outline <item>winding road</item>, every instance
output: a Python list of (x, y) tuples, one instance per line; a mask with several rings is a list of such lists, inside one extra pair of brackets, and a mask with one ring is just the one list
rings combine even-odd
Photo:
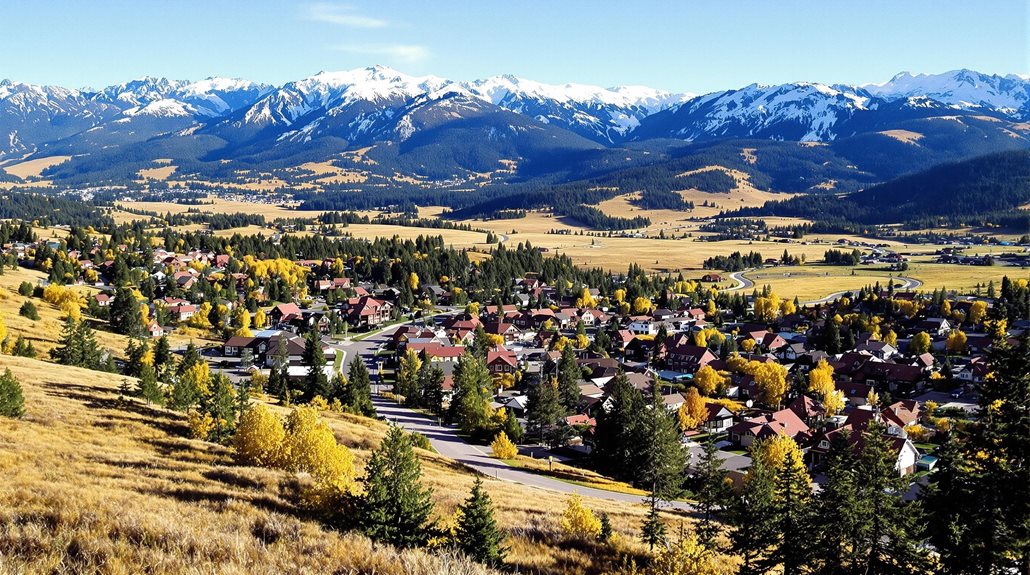
[[(738, 283), (735, 286), (723, 289), (724, 292), (732, 292), (749, 289), (755, 287), (755, 282), (743, 275), (749, 271), (755, 271), (753, 270), (731, 272), (727, 277)], [(833, 301), (846, 294), (852, 293), (858, 290), (841, 290), (843, 291), (834, 292), (818, 299), (799, 302), (803, 305), (812, 305), (826, 303)], [(902, 282), (901, 286), (895, 288), (902, 291), (909, 291), (917, 289), (924, 283), (916, 278), (897, 276), (893, 280)]]
[[(378, 415), (410, 431), (415, 431), (425, 435), (438, 453), (487, 476), (528, 486), (534, 488), (570, 494), (577, 494), (598, 499), (636, 504), (646, 503), (644, 497), (577, 485), (507, 465), (489, 456), (488, 449), (467, 442), (458, 435), (455, 427), (441, 423), (436, 419), (397, 404), (376, 394), (373, 399)], [(360, 341), (343, 344), (351, 353), (365, 361), (374, 377), (378, 375), (375, 357), (375, 352), (388, 341), (398, 326), (393, 326)], [(684, 501), (664, 502), (662, 508), (691, 511), (693, 507)]]
[[(895, 288), (896, 290), (905, 291), (915, 290), (921, 286), (923, 282), (914, 278), (898, 276), (893, 279), (904, 283), (900, 286)], [(835, 292), (820, 299), (800, 302), (803, 305), (808, 305), (825, 303), (833, 301), (844, 295), (852, 293), (857, 290), (842, 290), (844, 291)]]

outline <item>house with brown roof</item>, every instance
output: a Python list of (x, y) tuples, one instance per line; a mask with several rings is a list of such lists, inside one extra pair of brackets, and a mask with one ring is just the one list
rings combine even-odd
[(797, 439), (800, 435), (809, 433), (809, 427), (792, 409), (783, 409), (775, 412), (751, 418), (736, 424), (727, 429), (730, 440), (744, 447), (748, 447), (756, 441), (767, 439), (780, 435), (784, 435)]
[(390, 314), (394, 306), (390, 302), (366, 296), (358, 298), (353, 298), (347, 302), (346, 308), (347, 316), (349, 323), (356, 327), (364, 327), (368, 328), (380, 325), (390, 318)]
[(697, 346), (689, 344), (680, 344), (669, 349), (666, 358), (667, 367), (671, 370), (678, 371), (684, 373), (694, 373), (701, 368), (718, 359), (718, 358), (709, 348)]

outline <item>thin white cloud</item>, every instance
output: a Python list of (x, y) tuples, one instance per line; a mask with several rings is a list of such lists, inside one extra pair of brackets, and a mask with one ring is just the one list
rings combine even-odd
[(354, 8), (347, 5), (324, 3), (315, 3), (305, 6), (307, 19), (319, 22), (354, 28), (382, 28), (388, 26), (388, 21), (355, 13)]
[(363, 55), (380, 56), (407, 63), (412, 63), (424, 60), (430, 56), (430, 52), (425, 46), (404, 44), (366, 44), (364, 45), (356, 44), (350, 45), (339, 45), (333, 46), (333, 49), (344, 52)]

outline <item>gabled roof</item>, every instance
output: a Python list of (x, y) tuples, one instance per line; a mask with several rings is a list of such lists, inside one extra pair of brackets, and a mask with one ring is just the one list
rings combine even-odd
[(772, 413), (748, 419), (729, 428), (730, 432), (743, 435), (750, 434), (761, 439), (778, 435), (786, 435), (793, 438), (809, 431), (808, 425), (803, 422), (792, 409), (783, 409)]
[(487, 366), (497, 361), (500, 361), (514, 367), (517, 365), (517, 360), (514, 352), (506, 349), (500, 345), (487, 351)]

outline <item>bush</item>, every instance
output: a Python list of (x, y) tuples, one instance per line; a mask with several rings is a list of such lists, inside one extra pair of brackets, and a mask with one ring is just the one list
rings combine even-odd
[(514, 459), (518, 454), (518, 449), (509, 439), (505, 433), (501, 430), (496, 436), (491, 445), (492, 452), (496, 458), (504, 460)]
[(278, 465), (281, 458), (281, 450), (285, 434), (285, 430), (281, 419), (262, 404), (255, 404), (246, 411), (242, 417), (233, 440), (233, 445), (236, 451), (236, 461), (248, 465), (271, 467)]
[(29, 319), (35, 321), (40, 319), (36, 306), (30, 301), (25, 301), (22, 305), (19, 310), (19, 315), (20, 315)]
[(566, 501), (566, 507), (562, 514), (560, 521), (560, 526), (563, 536), (569, 539), (588, 541), (596, 540), (601, 532), (601, 522), (592, 511), (583, 505), (581, 496), (573, 493)]
[(34, 285), (27, 281), (24, 281), (19, 284), (18, 293), (23, 296), (28, 297), (34, 295)]
[(429, 451), (433, 451), (433, 449), (430, 440), (424, 435), (420, 433), (416, 432), (410, 432), (410, 440), (413, 446), (417, 448)]
[(0, 416), (16, 418), (21, 417), (24, 413), (24, 400), (21, 385), (15, 378), (9, 369), (5, 369), (4, 373), (0, 377)]

